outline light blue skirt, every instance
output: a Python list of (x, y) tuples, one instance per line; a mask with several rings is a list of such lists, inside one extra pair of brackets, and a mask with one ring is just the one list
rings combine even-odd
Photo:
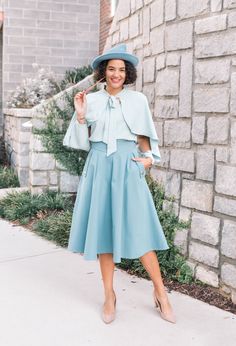
[(120, 263), (122, 258), (136, 259), (152, 250), (165, 250), (169, 248), (153, 202), (152, 196), (147, 184), (145, 177), (146, 172), (143, 164), (132, 160), (131, 157), (138, 157), (136, 142), (127, 140), (117, 140), (117, 151), (109, 156), (106, 156), (107, 145), (102, 142), (91, 142), (91, 148), (88, 154), (78, 188), (73, 214), (68, 246), (68, 250), (79, 253), (84, 255), (84, 260), (98, 260), (98, 254), (107, 253), (112, 253), (114, 263)]

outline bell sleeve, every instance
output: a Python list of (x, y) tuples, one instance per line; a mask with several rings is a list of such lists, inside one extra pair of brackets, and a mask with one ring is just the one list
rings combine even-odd
[(88, 126), (87, 121), (83, 124), (80, 124), (77, 119), (76, 112), (74, 112), (68, 128), (64, 137), (63, 141), (63, 145), (74, 149), (78, 149), (88, 151), (90, 150), (90, 146), (88, 130)]

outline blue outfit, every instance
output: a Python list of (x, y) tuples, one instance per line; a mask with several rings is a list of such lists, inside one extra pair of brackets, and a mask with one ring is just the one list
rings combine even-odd
[[(121, 258), (137, 258), (152, 250), (164, 250), (169, 248), (155, 208), (153, 200), (145, 178), (145, 166), (140, 162), (132, 160), (132, 157), (139, 157), (140, 153), (137, 148), (137, 135), (149, 135), (152, 154), (156, 161), (160, 160), (159, 150), (157, 145), (158, 141), (152, 119), (143, 94), (124, 89), (114, 97), (105, 90), (87, 95), (88, 106), (86, 116), (86, 124), (79, 124), (74, 114), (62, 144), (89, 151), (79, 183), (73, 214), (68, 249), (83, 254), (85, 260), (96, 260), (98, 255), (102, 253), (113, 253), (113, 261), (117, 263), (121, 262)], [(131, 106), (135, 108), (136, 124), (132, 118), (132, 114), (125, 112), (128, 107), (127, 93), (136, 99), (136, 103)], [(88, 135), (88, 126), (91, 126), (91, 136)]]
[[(103, 136), (104, 130), (106, 133), (105, 125), (111, 120), (111, 125), (109, 129), (110, 135), (108, 139), (109, 142), (105, 141), (108, 146), (107, 151), (107, 155), (115, 151), (115, 138), (132, 139), (137, 137), (130, 136), (133, 135), (142, 135), (150, 138), (151, 151), (156, 163), (160, 162), (160, 154), (158, 146), (159, 139), (158, 139), (146, 96), (140, 92), (129, 90), (125, 88), (115, 96), (110, 95), (105, 89), (87, 95), (87, 101), (88, 105), (86, 115), (86, 124), (79, 124), (76, 117), (76, 112), (73, 116), (63, 142), (64, 145), (77, 149), (81, 149), (89, 151), (90, 147), (90, 140), (95, 141), (99, 141)], [(117, 97), (120, 104), (120, 109), (123, 119), (128, 127), (130, 135), (127, 138), (127, 131), (123, 133), (125, 126), (117, 134), (117, 128), (115, 124), (113, 114), (117, 114), (116, 104), (114, 101)], [(91, 137), (89, 137), (87, 127), (91, 125), (92, 133)]]

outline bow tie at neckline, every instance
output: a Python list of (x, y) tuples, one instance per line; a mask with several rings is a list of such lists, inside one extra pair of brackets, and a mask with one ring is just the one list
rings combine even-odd
[(119, 107), (119, 103), (121, 103), (120, 99), (118, 96), (110, 95), (108, 99), (108, 109), (106, 122), (105, 129), (104, 133), (107, 140), (107, 156), (108, 156), (117, 150), (116, 135), (116, 117), (117, 119), (116, 113), (121, 111), (117, 108)]
[(110, 95), (108, 101), (110, 108), (115, 108), (121, 103), (120, 98), (112, 95)]

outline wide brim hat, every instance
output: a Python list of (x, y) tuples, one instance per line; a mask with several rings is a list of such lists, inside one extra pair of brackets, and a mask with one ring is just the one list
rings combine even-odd
[(127, 52), (126, 44), (120, 44), (115, 46), (101, 55), (98, 56), (93, 59), (91, 63), (91, 67), (95, 70), (101, 62), (105, 60), (118, 59), (124, 60), (129, 62), (135, 66), (138, 64), (139, 60), (136, 56), (132, 54)]

